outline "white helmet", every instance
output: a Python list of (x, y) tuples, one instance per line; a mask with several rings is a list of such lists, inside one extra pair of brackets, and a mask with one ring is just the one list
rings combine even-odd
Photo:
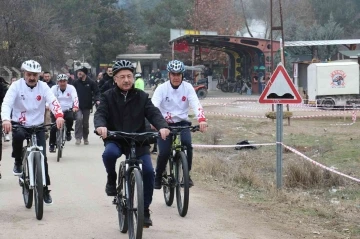
[(65, 80), (68, 81), (68, 76), (65, 74), (59, 74), (57, 77), (57, 81)]
[(28, 61), (23, 62), (21, 67), (21, 71), (22, 70), (35, 73), (41, 73), (42, 69), (41, 70), (41, 65), (36, 61), (32, 60), (28, 60)]
[(141, 74), (140, 73), (136, 73), (135, 76), (135, 78), (137, 78), (141, 77)]

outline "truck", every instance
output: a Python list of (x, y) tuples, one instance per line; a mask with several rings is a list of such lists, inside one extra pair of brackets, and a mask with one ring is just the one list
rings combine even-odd
[(360, 101), (359, 65), (357, 62), (331, 62), (327, 63), (313, 63), (308, 66), (307, 71), (307, 92), (308, 104), (318, 106), (329, 109), (337, 107), (342, 107), (358, 105)]

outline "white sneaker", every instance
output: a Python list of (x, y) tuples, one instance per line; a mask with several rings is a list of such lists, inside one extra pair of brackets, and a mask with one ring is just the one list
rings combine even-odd
[(6, 134), (4, 138), (5, 140), (5, 142), (9, 142), (10, 141), (10, 137), (9, 134)]

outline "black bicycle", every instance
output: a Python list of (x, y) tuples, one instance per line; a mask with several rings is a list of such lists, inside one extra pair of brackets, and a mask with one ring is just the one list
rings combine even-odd
[[(63, 126), (61, 129), (57, 129), (56, 134), (56, 139), (57, 157), (57, 162), (59, 162), (62, 157), (63, 148), (64, 148), (66, 140), (66, 133), (67, 131), (66, 122), (65, 120)], [(72, 112), (72, 108), (69, 109), (63, 112), (64, 114), (67, 112)], [(56, 126), (57, 125), (53, 126), (56, 127)]]
[(172, 144), (172, 148), (171, 153), (166, 166), (166, 170), (162, 176), (162, 181), (163, 191), (165, 202), (167, 206), (171, 206), (173, 204), (174, 196), (175, 188), (176, 190), (176, 196), (177, 206), (178, 212), (180, 216), (185, 217), (187, 213), (189, 204), (189, 173), (187, 159), (186, 146), (181, 145), (181, 131), (185, 129), (190, 129), (191, 132), (199, 131), (200, 128), (198, 124), (197, 126), (173, 126), (169, 127), (171, 132)]
[(37, 145), (37, 138), (36, 133), (42, 131), (46, 131), (46, 128), (54, 125), (54, 123), (51, 124), (43, 124), (35, 126), (31, 126), (13, 125), (12, 127), (14, 131), (18, 130), (20, 128), (25, 128), (27, 133), (26, 136), (27, 145), (22, 149), (22, 167), (23, 173), (19, 177), (19, 183), (22, 188), (23, 197), (26, 208), (31, 208), (33, 203), (33, 198), (35, 198), (35, 205), (36, 219), (41, 220), (43, 216), (43, 190), (46, 185), (46, 181), (44, 161), (44, 156), (42, 152), (43, 147)]
[(132, 239), (141, 239), (144, 226), (144, 202), (143, 189), (142, 166), (142, 160), (136, 158), (136, 143), (143, 144), (147, 141), (153, 140), (158, 137), (159, 133), (157, 132), (129, 133), (118, 131), (108, 131), (107, 139), (121, 139), (130, 146), (130, 152), (126, 157), (125, 161), (121, 161), (119, 169), (118, 178), (117, 194), (114, 199), (113, 202), (116, 206), (118, 214), (119, 226), (121, 232), (124, 233), (128, 232), (129, 238)]

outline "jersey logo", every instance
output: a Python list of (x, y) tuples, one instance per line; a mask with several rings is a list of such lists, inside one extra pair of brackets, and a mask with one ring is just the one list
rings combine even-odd
[(167, 117), (166, 115), (165, 120), (169, 123), (174, 123), (174, 121), (172, 119), (171, 113), (169, 112), (167, 112)]
[(23, 125), (25, 124), (26, 120), (26, 111), (22, 111), (24, 112), (21, 112), (21, 115), (19, 119), (19, 123)]
[(70, 93), (67, 93), (67, 96), (70, 97)]
[(184, 95), (182, 98), (182, 101), (186, 101), (186, 97)]
[(39, 95), (37, 95), (36, 99), (38, 100), (36, 101), (41, 101), (42, 97)]

